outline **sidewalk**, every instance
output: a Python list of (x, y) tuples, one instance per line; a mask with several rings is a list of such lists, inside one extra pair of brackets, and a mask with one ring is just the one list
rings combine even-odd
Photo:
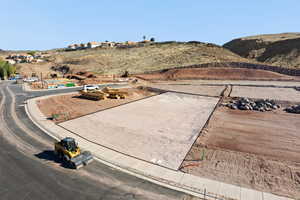
[(23, 86), (22, 85), (24, 91), (31, 92), (36, 92), (47, 91), (56, 90), (75, 88), (82, 88), (82, 86), (67, 87), (61, 88), (44, 89), (32, 89), (29, 85), (28, 83), (24, 83)]
[(37, 100), (48, 98), (50, 96), (45, 96), (28, 100), (25, 108), (28, 115), (33, 122), (45, 132), (57, 140), (61, 139), (67, 136), (75, 138), (83, 149), (91, 151), (97, 160), (109, 166), (154, 183), (179, 191), (210, 200), (226, 199), (247, 200), (292, 200), (292, 199), (271, 194), (224, 183), (199, 177), (178, 171), (171, 170), (160, 166), (136, 159), (98, 145), (86, 140), (84, 137), (72, 133), (55, 124), (44, 116), (39, 109), (36, 103)]

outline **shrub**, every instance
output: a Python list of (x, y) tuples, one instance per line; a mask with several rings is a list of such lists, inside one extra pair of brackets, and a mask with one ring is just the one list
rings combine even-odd
[(5, 61), (0, 60), (0, 75), (1, 79), (6, 79), (4, 78), (9, 77), (15, 74), (16, 70), (16, 67), (13, 65), (12, 65)]
[(36, 53), (36, 51), (32, 51), (28, 52), (29, 55), (34, 56)]

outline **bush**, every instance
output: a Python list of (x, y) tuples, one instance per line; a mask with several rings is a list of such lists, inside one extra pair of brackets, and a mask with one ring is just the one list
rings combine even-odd
[(12, 65), (5, 61), (1, 60), (0, 61), (0, 75), (1, 79), (4, 79), (11, 76), (15, 74), (16, 71), (16, 67)]
[(36, 53), (36, 51), (32, 51), (28, 52), (29, 55), (34, 56)]

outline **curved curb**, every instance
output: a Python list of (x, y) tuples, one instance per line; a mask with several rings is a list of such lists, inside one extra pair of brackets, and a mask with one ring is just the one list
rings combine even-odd
[[(150, 170), (155, 173), (159, 168), (153, 169), (149, 169), (152, 167), (151, 164), (145, 167), (149, 171), (148, 172), (132, 167), (133, 163), (129, 162), (126, 167), (123, 163), (113, 161), (113, 159), (120, 161), (122, 161), (122, 156), (118, 155), (114, 155), (111, 160), (106, 158), (101, 154), (96, 156), (94, 152), (94, 156), (96, 160), (103, 164), (121, 171), (128, 174), (164, 187), (181, 192), (207, 200), (214, 200), (237, 199), (250, 200), (254, 198), (258, 200), (272, 200), (276, 199), (285, 200), (292, 200), (292, 199), (254, 190), (241, 187), (198, 177), (188, 174), (181, 172), (173, 172), (168, 174), (166, 170), (159, 174), (162, 176), (157, 176), (151, 175)], [(34, 115), (38, 115), (42, 120), (45, 119), (45, 123), (57, 130), (61, 128), (48, 120), (46, 118), (39, 110), (35, 102), (40, 99), (48, 98), (51, 96), (59, 96), (57, 95), (49, 95), (47, 96), (39, 97), (27, 100), (26, 102), (25, 109), (26, 113), (30, 119), (33, 123), (47, 134), (56, 140), (59, 140), (61, 137), (46, 128), (45, 126), (38, 122), (40, 120)], [(212, 188), (219, 193), (222, 193), (226, 195), (221, 195), (210, 192), (205, 189), (208, 187)], [(30, 105), (35, 104), (33, 110), (34, 111), (30, 110)], [(175, 179), (174, 177), (170, 178), (175, 173), (177, 177)], [(144, 163), (140, 163), (135, 167), (137, 167)], [(58, 94), (60, 95), (66, 95), (65, 94)], [(38, 112), (33, 114), (32, 112)], [(132, 161), (131, 159), (126, 161)], [(180, 176), (177, 175), (180, 173)]]
[[(95, 160), (108, 166), (116, 169), (131, 175), (142, 179), (153, 183), (167, 188), (188, 194), (194, 196), (202, 198), (205, 197), (205, 199), (210, 200), (210, 199), (217, 200), (222, 200), (225, 198), (216, 196), (205, 191), (203, 192), (196, 188), (185, 188), (186, 186), (179, 187), (179, 183), (171, 183), (170, 181), (160, 178), (149, 175), (142, 172), (133, 168), (123, 166), (119, 164), (94, 155)], [(60, 136), (50, 131), (44, 127), (44, 126), (37, 122), (38, 121), (34, 115), (31, 112), (28, 105), (31, 103), (35, 103), (38, 100), (55, 96), (64, 95), (67, 93), (63, 93), (65, 94), (51, 95), (41, 97), (37, 97), (26, 101), (25, 108), (26, 113), (32, 122), (44, 132), (56, 140), (58, 140), (62, 139)], [(45, 119), (46, 121), (46, 117), (44, 117)]]

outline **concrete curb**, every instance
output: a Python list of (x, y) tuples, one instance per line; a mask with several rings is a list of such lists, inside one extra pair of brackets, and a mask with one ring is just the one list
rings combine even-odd
[[(84, 86), (80, 86), (68, 87), (60, 88), (44, 89), (31, 89), (28, 84), (29, 83), (24, 83), (22, 87), (24, 91), (31, 92), (35, 92), (48, 91), (52, 91), (66, 89), (77, 88), (81, 88)], [(100, 84), (96, 84), (100, 86), (103, 85), (114, 84), (114, 85), (118, 84), (116, 85), (122, 85), (122, 84), (126, 85), (129, 83), (127, 82), (124, 82), (120, 83), (112, 83)]]
[[(198, 197), (209, 200), (233, 199), (242, 200), (292, 200), (292, 199), (258, 191), (224, 183), (199, 177), (188, 174), (178, 171), (169, 170), (162, 167), (150, 164), (142, 161), (138, 161), (135, 159), (107, 149), (90, 143), (81, 137), (79, 137), (49, 121), (41, 112), (36, 104), (36, 101), (58, 95), (50, 95), (27, 100), (25, 108), (27, 114), (34, 124), (44, 131), (47, 134), (57, 140), (64, 137), (69, 136), (74, 137), (83, 148), (92, 151), (96, 160), (106, 165), (124, 172), (137, 177), (165, 187)], [(58, 94), (62, 96), (66, 94)]]

